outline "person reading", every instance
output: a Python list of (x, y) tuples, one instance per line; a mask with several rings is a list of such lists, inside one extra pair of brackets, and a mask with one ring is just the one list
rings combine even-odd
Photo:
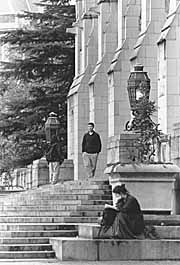
[(106, 204), (103, 212), (103, 216), (101, 224), (101, 226), (104, 226), (103, 232), (106, 233), (109, 228), (111, 228), (111, 237), (113, 238), (126, 239), (134, 239), (139, 238), (140, 235), (144, 235), (144, 231), (145, 227), (143, 215), (141, 210), (140, 205), (136, 198), (129, 193), (126, 188), (124, 184), (122, 184), (114, 187), (113, 191), (115, 198), (117, 201), (115, 206), (110, 205)]

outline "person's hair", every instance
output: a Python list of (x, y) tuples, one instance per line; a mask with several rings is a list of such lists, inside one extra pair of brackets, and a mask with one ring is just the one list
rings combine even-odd
[(127, 194), (128, 192), (128, 191), (125, 186), (125, 184), (121, 184), (123, 185), (118, 185), (114, 187), (112, 192), (118, 194)]
[(94, 123), (92, 122), (90, 122), (87, 124), (93, 126), (94, 129)]

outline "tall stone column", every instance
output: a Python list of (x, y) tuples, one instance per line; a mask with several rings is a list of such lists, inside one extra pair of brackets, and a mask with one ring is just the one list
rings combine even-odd
[(111, 62), (110, 67), (108, 71), (108, 137), (113, 137), (111, 136), (117, 135), (124, 130), (125, 124), (130, 118), (129, 105), (127, 91), (127, 81), (129, 74), (131, 65), (129, 60), (138, 35), (140, 31), (139, 29), (140, 11), (140, 1), (132, 1), (125, 0), (127, 1), (119, 1), (118, 16), (118, 25), (122, 25), (118, 29), (118, 48), (115, 52), (113, 60)]
[[(162, 28), (160, 36), (158, 40), (158, 108), (158, 122), (160, 123), (160, 127), (163, 132), (167, 134), (173, 134), (174, 125), (180, 121), (180, 75), (179, 71), (180, 63), (180, 55), (179, 51), (180, 43), (179, 35), (180, 27), (179, 20), (180, 22), (180, 1), (170, 1), (170, 6), (169, 13), (163, 27)], [(175, 9), (174, 9), (176, 2), (178, 2)]]
[(97, 26), (98, 10), (96, 10), (96, 0), (88, 1), (82, 0), (77, 2), (77, 12), (79, 12), (77, 15), (77, 20), (75, 23), (77, 43), (79, 44), (78, 49), (76, 46), (76, 65), (79, 67), (68, 95), (68, 159), (72, 159), (74, 163), (74, 180), (85, 178), (86, 174), (85, 174), (82, 161), (81, 146), (82, 139), (83, 135), (87, 130), (87, 124), (89, 121), (89, 95), (88, 82), (93, 69), (95, 64), (97, 60)]
[(100, 135), (102, 140), (102, 144), (103, 148), (98, 160), (98, 164), (96, 173), (96, 177), (102, 177), (104, 169), (106, 165), (107, 159), (107, 149), (108, 127), (108, 94), (107, 73), (110, 63), (113, 57), (114, 51), (116, 50), (118, 43), (118, 37), (117, 33), (118, 29), (118, 0), (101, 0), (98, 2), (100, 14), (98, 18), (98, 60), (95, 67), (89, 82), (90, 108), (90, 120), (95, 123), (97, 131)]
[(80, 22), (82, 14), (82, 0), (76, 0), (76, 22), (74, 23), (75, 33), (75, 77), (79, 75), (81, 72), (81, 54), (80, 52), (82, 48), (81, 45), (81, 37), (82, 39), (81, 33), (82, 27)]
[(157, 41), (159, 37), (160, 32), (164, 22), (167, 15), (167, 10), (166, 1), (142, 0), (141, 1), (141, 11), (142, 15), (140, 25), (141, 23), (141, 32), (134, 47), (134, 50), (130, 59), (133, 67), (136, 63), (140, 63), (144, 65), (145, 69), (149, 74), (151, 81), (151, 96), (150, 94), (151, 99), (157, 102), (158, 97), (157, 82), (158, 78), (157, 71), (158, 66), (157, 55)]

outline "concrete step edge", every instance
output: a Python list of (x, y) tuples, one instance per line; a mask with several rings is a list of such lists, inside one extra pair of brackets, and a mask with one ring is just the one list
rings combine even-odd
[(162, 242), (180, 242), (180, 239), (149, 239), (104, 239), (99, 238), (95, 239), (91, 238), (75, 237), (64, 237), (56, 238), (50, 237), (49, 239), (51, 243), (51, 240), (64, 241), (73, 241), (77, 242), (78, 241), (83, 241), (87, 242), (88, 241), (93, 242), (91, 241), (98, 242), (144, 242)]
[(42, 233), (45, 232), (53, 232), (51, 233), (56, 232), (71, 233), (77, 232), (77, 230), (13, 230), (15, 231), (11, 230), (0, 230), (0, 233), (4, 232), (15, 233), (34, 232)]
[[(0, 263), (5, 262), (15, 262), (15, 265), (18, 261), (18, 263), (21, 262), (32, 262), (33, 259), (33, 262), (43, 262), (48, 263), (46, 262), (51, 263), (57, 263), (57, 259), (55, 258), (34, 258), (32, 257), (31, 259), (27, 258), (26, 259), (24, 258), (10, 258), (8, 259), (0, 258)], [(1, 264), (4, 265), (6, 264)], [(22, 265), (24, 265), (23, 263)]]
[(23, 253), (21, 254), (25, 253), (29, 253), (27, 254), (34, 253), (44, 253), (45, 254), (50, 253), (54, 253), (54, 251), (52, 250), (49, 250), (45, 251), (0, 251), (0, 255), (2, 253), (12, 254), (10, 253)]

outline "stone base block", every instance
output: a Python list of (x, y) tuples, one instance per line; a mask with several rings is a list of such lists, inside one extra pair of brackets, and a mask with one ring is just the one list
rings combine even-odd
[[(109, 175), (110, 183), (112, 185), (112, 189), (116, 186), (124, 183), (130, 193), (136, 197), (140, 203), (142, 210), (146, 211), (165, 212), (176, 214), (180, 214), (179, 193), (180, 186), (179, 181), (179, 176), (180, 168), (175, 165), (171, 164), (125, 164), (117, 163), (117, 164), (110, 166), (106, 168), (105, 173)], [(113, 198), (113, 202), (115, 203), (115, 198)]]
[(64, 159), (64, 160), (60, 166), (59, 176), (58, 180), (61, 181), (69, 181), (74, 180), (74, 167), (73, 160), (68, 159)]
[(116, 136), (113, 136), (108, 139), (107, 150), (107, 164), (111, 164), (118, 163), (119, 161), (122, 163), (131, 163), (135, 156), (137, 159), (138, 155), (137, 140), (139, 136), (139, 134), (130, 132), (126, 132)]
[(50, 241), (56, 254), (56, 257), (62, 261), (71, 260), (80, 260), (93, 261), (98, 260), (102, 261), (123, 260), (180, 260), (180, 240), (123, 240), (101, 239), (92, 240), (94, 239), (70, 238), (57, 238), (55, 239), (51, 239)]
[(32, 188), (34, 188), (49, 183), (49, 173), (48, 164), (45, 158), (46, 157), (42, 157), (41, 159), (33, 161), (32, 170)]

